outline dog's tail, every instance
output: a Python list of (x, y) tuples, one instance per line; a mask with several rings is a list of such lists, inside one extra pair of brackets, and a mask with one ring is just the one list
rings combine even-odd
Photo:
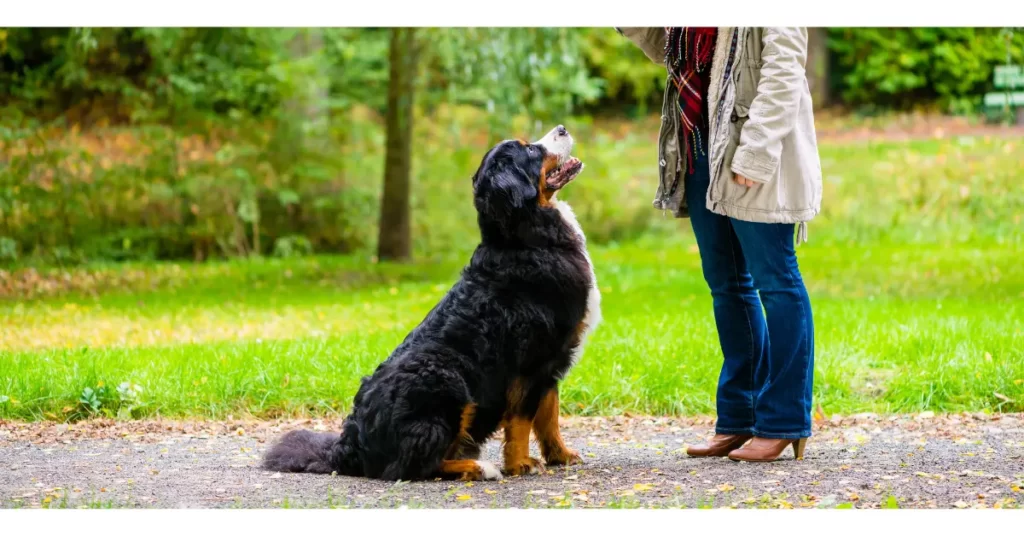
[(354, 434), (319, 433), (307, 430), (294, 430), (286, 434), (265, 454), (262, 465), (264, 469), (282, 472), (299, 472), (328, 474), (336, 471), (339, 475), (362, 476), (362, 463), (356, 447)]

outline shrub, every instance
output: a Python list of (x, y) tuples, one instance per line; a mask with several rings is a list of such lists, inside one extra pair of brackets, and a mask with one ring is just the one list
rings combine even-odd
[[(902, 109), (936, 105), (947, 111), (958, 113), (974, 111), (981, 102), (984, 93), (992, 88), (993, 67), (1007, 61), (1006, 35), (1001, 28), (831, 28), (828, 44), (832, 57), (835, 87), (846, 104), (869, 111), (897, 108)], [(1024, 62), (1024, 32), (1015, 32), (1010, 47), (1010, 61)]]

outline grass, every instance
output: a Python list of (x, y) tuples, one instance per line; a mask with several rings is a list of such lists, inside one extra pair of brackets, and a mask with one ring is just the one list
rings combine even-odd
[[(85, 388), (111, 387), (99, 409), (117, 410), (123, 404), (112, 388), (128, 381), (143, 388), (131, 405), (132, 415), (197, 416), (312, 414), (343, 414), (361, 376), (370, 372), (440, 298), (457, 275), (459, 264), (360, 267), (357, 259), (328, 257), (181, 267), (189, 286), (3, 304), (3, 328), (0, 418), (64, 419), (83, 411), (79, 399)], [(817, 332), (816, 399), (828, 413), (981, 410), (1021, 410), (1024, 406), (1024, 275), (1018, 251), (991, 245), (970, 247), (873, 245), (863, 248), (812, 245), (799, 251), (812, 298)], [(692, 241), (679, 238), (666, 252), (646, 241), (594, 248), (593, 256), (603, 293), (604, 322), (589, 342), (582, 363), (573, 370), (563, 388), (564, 410), (580, 414), (651, 413), (690, 414), (711, 412), (720, 359), (710, 303)], [(342, 284), (350, 270), (372, 282)]]
[[(419, 201), (440, 216), (448, 250), (410, 265), (377, 264), (367, 254), (209, 263), (97, 265), (49, 272), (20, 271), (0, 278), (0, 347), (0, 418), (70, 420), (92, 415), (201, 417), (345, 414), (360, 377), (370, 372), (423, 317), (454, 281), (472, 243), (472, 225), (463, 194), (439, 199), (466, 185), (443, 172), (444, 186)], [(816, 327), (815, 400), (826, 413), (938, 411), (1024, 411), (1024, 256), (1021, 140), (977, 137), (893, 143), (821, 144), (825, 182), (823, 214), (810, 225), (810, 242), (797, 250), (811, 295)], [(657, 218), (642, 234), (618, 237), (610, 228), (591, 249), (603, 295), (604, 322), (589, 341), (582, 361), (563, 385), (563, 411), (576, 414), (705, 414), (714, 412), (714, 393), (721, 360), (707, 289), (688, 222)], [(594, 147), (580, 152), (592, 177), (565, 192), (586, 227), (620, 215), (606, 205), (618, 195), (645, 203), (653, 193), (652, 137), (596, 132)]]

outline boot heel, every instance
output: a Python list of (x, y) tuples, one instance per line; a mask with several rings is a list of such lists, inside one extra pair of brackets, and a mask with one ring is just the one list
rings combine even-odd
[(794, 441), (792, 445), (795, 457), (798, 460), (802, 460), (804, 457), (804, 450), (807, 442), (807, 438), (801, 438)]

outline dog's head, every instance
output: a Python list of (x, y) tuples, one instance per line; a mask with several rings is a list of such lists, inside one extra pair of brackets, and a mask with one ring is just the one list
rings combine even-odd
[(583, 168), (582, 161), (570, 155), (575, 141), (565, 128), (560, 124), (538, 141), (530, 143), (520, 140), (507, 140), (499, 143), (486, 154), (473, 178), (475, 204), (480, 217), (506, 224), (514, 223), (515, 217), (540, 209), (551, 207), (556, 193), (575, 178)]

